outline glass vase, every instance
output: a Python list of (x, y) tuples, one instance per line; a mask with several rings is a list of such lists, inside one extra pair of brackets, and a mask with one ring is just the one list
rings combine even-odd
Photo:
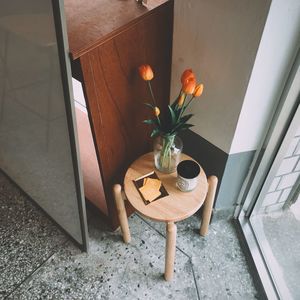
[(161, 135), (156, 137), (154, 141), (154, 160), (155, 166), (160, 172), (165, 173), (171, 173), (176, 171), (176, 168), (180, 161), (181, 152), (182, 152), (183, 145), (182, 141), (179, 136), (175, 135)]

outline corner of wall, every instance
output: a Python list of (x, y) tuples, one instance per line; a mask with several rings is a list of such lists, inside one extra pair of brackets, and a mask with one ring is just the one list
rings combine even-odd
[(223, 177), (220, 186), (219, 191), (216, 202), (215, 209), (229, 209), (233, 211), (235, 207), (238, 196), (242, 185), (246, 177), (249, 170), (250, 165), (256, 151), (249, 151), (233, 154), (229, 154), (224, 171)]

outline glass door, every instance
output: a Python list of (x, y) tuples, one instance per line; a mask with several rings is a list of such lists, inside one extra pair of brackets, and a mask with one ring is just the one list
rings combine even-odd
[(300, 184), (300, 109), (299, 105), (300, 99), (300, 58), (298, 54), (288, 79), (282, 96), (265, 139), (257, 152), (239, 198), (240, 207), (237, 211), (238, 224), (247, 243), (248, 249), (256, 271), (256, 277), (260, 278), (267, 299), (300, 299), (300, 288), (299, 284), (300, 272), (300, 202), (299, 198)]
[(267, 266), (273, 279), (280, 298), (285, 299), (300, 299), (300, 288), (299, 284), (300, 272), (300, 202), (298, 202), (299, 197), (300, 175), (300, 109), (298, 109), (273, 163), (252, 211), (249, 218), (250, 223), (260, 247)]
[(84, 249), (87, 249), (87, 229), (84, 200), (78, 156), (77, 138), (73, 99), (71, 85), (71, 73), (68, 55), (68, 47), (63, 8), (63, 1), (49, 0), (44, 1), (36, 0), (21, 1), (17, 0), (1, 1), (0, 6), (0, 155), (0, 168), (19, 186)]

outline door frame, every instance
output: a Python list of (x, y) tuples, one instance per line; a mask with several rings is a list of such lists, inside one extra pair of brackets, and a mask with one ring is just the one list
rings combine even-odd
[(74, 171), (74, 178), (76, 189), (77, 202), (79, 214), (82, 238), (82, 245), (75, 241), (83, 251), (89, 252), (89, 242), (87, 220), (85, 202), (83, 182), (79, 154), (79, 147), (76, 123), (75, 109), (72, 85), (72, 76), (67, 32), (66, 27), (66, 20), (64, 12), (64, 0), (51, 0), (56, 34), (60, 67), (63, 91), (68, 128), (72, 160)]
[(234, 214), (235, 223), (242, 239), (242, 242), (245, 247), (247, 257), (250, 263), (250, 267), (254, 273), (254, 278), (259, 279), (256, 283), (263, 296), (267, 299), (280, 299), (280, 293), (273, 280), (272, 274), (269, 270), (261, 248), (250, 221), (251, 214), (256, 211), (255, 205), (257, 200), (262, 201), (260, 196), (263, 191), (263, 187), (269, 173), (273, 172), (272, 165), (278, 153), (281, 157), (287, 149), (287, 143), (283, 143), (286, 134), (291, 135), (294, 131), (294, 125), (290, 127), (295, 114), (299, 117), (300, 109), (298, 110), (300, 98), (300, 50), (298, 47), (294, 61), (288, 73), (286, 81), (283, 84), (283, 91), (277, 106), (274, 109), (263, 139), (256, 152), (237, 200), (237, 207)]

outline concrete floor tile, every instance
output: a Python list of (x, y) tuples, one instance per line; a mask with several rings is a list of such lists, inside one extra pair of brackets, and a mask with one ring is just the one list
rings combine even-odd
[(57, 253), (18, 289), (13, 293), (9, 299), (34, 299), (38, 298), (49, 299), (175, 299), (198, 299), (190, 259), (178, 250), (177, 252), (174, 279), (171, 283), (163, 280), (165, 239), (135, 215), (130, 220), (132, 231), (132, 242), (128, 246), (122, 242), (120, 231), (112, 233), (105, 230), (102, 223), (95, 219), (89, 222), (90, 242), (90, 254), (82, 253), (70, 242)]
[[(179, 248), (191, 258), (194, 272), (199, 291), (200, 299), (256, 299), (257, 293), (251, 276), (232, 223), (230, 220), (222, 219), (216, 219), (210, 224), (208, 236), (204, 237), (199, 235), (200, 221), (200, 216), (196, 215), (177, 223), (177, 247)], [(146, 218), (145, 221), (162, 234), (165, 234), (164, 224), (150, 221)]]
[(133, 241), (128, 245), (124, 244), (119, 230), (112, 233), (96, 214), (88, 210), (88, 217), (90, 240), (90, 253), (83, 253), (34, 205), (19, 191), (17, 187), (0, 174), (0, 286), (0, 300), (8, 295), (8, 299), (130, 299), (185, 299), (255, 299), (256, 293), (232, 223), (223, 218), (215, 218), (210, 226), (209, 233), (206, 237), (199, 236), (200, 218), (197, 214), (177, 224), (177, 246), (174, 278), (172, 282), (166, 282), (163, 278), (165, 255), (165, 224), (147, 220), (135, 214), (128, 219)]
[[(288, 299), (300, 299), (300, 290), (299, 286), (300, 270), (300, 244), (299, 240), (300, 232), (300, 220), (297, 219), (293, 213), (293, 210), (285, 210), (274, 214), (264, 215), (259, 215), (255, 217), (254, 227), (257, 233), (259, 231), (258, 238), (259, 242), (263, 245), (263, 250), (266, 254), (266, 258), (275, 281), (281, 288), (280, 292), (283, 298)], [(297, 204), (300, 209), (300, 202)]]
[(55, 248), (65, 242), (67, 238), (51, 220), (47, 216), (26, 198), (27, 197), (22, 193), (2, 174), (0, 174), (0, 268), (0, 299), (4, 298), (10, 293), (38, 267), (45, 261), (55, 252)]

